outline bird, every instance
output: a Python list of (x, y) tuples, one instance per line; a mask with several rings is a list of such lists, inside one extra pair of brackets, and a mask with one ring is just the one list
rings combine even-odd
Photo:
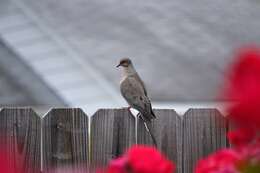
[(130, 58), (122, 58), (117, 66), (116, 65), (117, 68), (122, 67), (122, 78), (120, 82), (120, 88), (121, 94), (123, 97), (127, 102), (129, 106), (128, 108), (129, 112), (131, 107), (139, 111), (139, 113), (137, 117), (141, 119), (144, 123), (144, 125), (147, 131), (151, 137), (154, 145), (157, 146), (157, 143), (155, 138), (151, 131), (151, 127), (147, 124), (150, 124), (152, 120), (156, 118), (156, 116), (153, 111), (150, 99), (149, 99), (146, 88), (144, 83), (135, 69), (135, 68)]

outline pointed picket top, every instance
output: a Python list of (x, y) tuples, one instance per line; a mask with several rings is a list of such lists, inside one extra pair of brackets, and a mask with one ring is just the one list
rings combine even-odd
[(89, 163), (89, 159), (88, 157), (89, 153), (88, 126), (88, 118), (82, 110), (78, 108), (53, 108), (44, 116), (42, 125), (43, 129), (43, 171), (47, 172), (54, 169), (60, 169), (65, 166), (74, 168), (78, 170), (83, 169), (87, 169)]

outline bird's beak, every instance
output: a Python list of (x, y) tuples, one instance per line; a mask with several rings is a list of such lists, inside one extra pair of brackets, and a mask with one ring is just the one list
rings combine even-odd
[(116, 66), (117, 68), (121, 66), (121, 64), (119, 64)]

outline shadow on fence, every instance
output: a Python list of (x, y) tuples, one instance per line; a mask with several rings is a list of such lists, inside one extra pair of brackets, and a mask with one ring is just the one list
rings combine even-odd
[[(1, 143), (7, 144), (10, 150), (21, 159), (24, 165), (25, 165), (29, 159), (33, 166), (23, 166), (24, 171), (29, 173), (48, 172), (56, 168), (66, 166), (72, 166), (79, 169), (86, 168), (95, 168), (105, 166), (111, 159), (120, 155), (132, 145), (136, 144), (143, 144), (152, 145), (152, 142), (143, 125), (139, 120), (137, 125), (134, 117), (125, 109), (99, 109), (90, 119), (81, 109), (73, 108), (52, 109), (42, 118), (29, 108), (3, 108), (0, 113), (0, 123)], [(158, 144), (158, 149), (162, 151), (168, 158), (176, 163), (178, 173), (192, 173), (195, 164), (200, 158), (209, 154), (220, 148), (227, 147), (226, 132), (228, 127), (224, 117), (215, 109), (190, 109), (182, 116), (178, 115), (174, 110), (165, 109), (163, 110), (154, 110), (157, 117), (152, 123), (153, 130)], [(8, 138), (3, 136), (10, 136), (13, 138)]]

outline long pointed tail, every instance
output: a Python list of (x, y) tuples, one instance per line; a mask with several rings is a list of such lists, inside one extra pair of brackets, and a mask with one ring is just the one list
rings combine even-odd
[(157, 147), (157, 142), (153, 134), (150, 129), (150, 128), (144, 120), (144, 124), (147, 131), (151, 137), (154, 145), (155, 145), (156, 149)]

